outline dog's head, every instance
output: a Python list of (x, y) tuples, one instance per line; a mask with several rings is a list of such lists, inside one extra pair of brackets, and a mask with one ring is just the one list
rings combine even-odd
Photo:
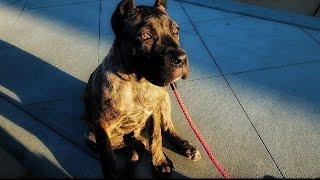
[(179, 43), (179, 28), (177, 23), (170, 18), (166, 10), (166, 0), (156, 0), (154, 6), (135, 6), (134, 0), (122, 0), (117, 7), (112, 17), (111, 21), (113, 30), (116, 36), (116, 40), (125, 44), (126, 52), (130, 57), (130, 64), (136, 68), (139, 72), (143, 72), (143, 76), (156, 85), (161, 86), (165, 86), (181, 78), (183, 79), (187, 78), (189, 71), (189, 65), (188, 58), (185, 52), (181, 47)]

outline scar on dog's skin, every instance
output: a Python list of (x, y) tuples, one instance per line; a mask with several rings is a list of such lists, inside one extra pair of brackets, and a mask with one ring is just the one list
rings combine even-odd
[(110, 51), (104, 60), (91, 75), (85, 90), (84, 99), (88, 125), (87, 142), (96, 146), (100, 154), (102, 170), (105, 177), (117, 177), (116, 163), (115, 159), (114, 150), (126, 147), (132, 151), (131, 161), (138, 161), (139, 157), (138, 143), (144, 150), (147, 142), (141, 134), (147, 123), (151, 122), (151, 132), (150, 149), (153, 166), (157, 173), (164, 174), (171, 173), (173, 168), (171, 161), (167, 158), (163, 151), (162, 144), (162, 134), (166, 135), (170, 142), (187, 158), (195, 161), (200, 159), (200, 153), (191, 143), (179, 136), (174, 127), (171, 118), (171, 105), (166, 86), (180, 78), (185, 79), (189, 73), (189, 64), (187, 56), (184, 50), (180, 47), (179, 40), (179, 29), (177, 23), (170, 19), (166, 11), (166, 4), (164, 0), (156, 0), (154, 6), (138, 6), (136, 7), (133, 0), (124, 0), (119, 3), (112, 17), (111, 22), (116, 38)]

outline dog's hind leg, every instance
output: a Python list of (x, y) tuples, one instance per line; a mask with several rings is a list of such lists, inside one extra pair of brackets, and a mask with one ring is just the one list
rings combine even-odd
[(145, 138), (140, 135), (139, 135), (136, 137), (134, 137), (134, 133), (132, 131), (132, 133), (124, 135), (124, 137), (123, 138), (127, 148), (129, 149), (131, 154), (130, 159), (130, 163), (135, 164), (138, 162), (139, 158), (139, 154), (142, 154), (146, 149), (146, 143)]
[(169, 96), (168, 93), (162, 104), (161, 109), (161, 119), (162, 129), (164, 132), (164, 136), (168, 139), (171, 144), (175, 146), (180, 153), (189, 159), (194, 160), (192, 161), (197, 161), (201, 159), (201, 156), (199, 150), (188, 141), (181, 137), (175, 129), (171, 118), (171, 105)]
[(97, 148), (95, 135), (91, 130), (87, 129), (84, 135), (85, 141), (85, 142), (93, 151), (97, 152), (98, 150)]

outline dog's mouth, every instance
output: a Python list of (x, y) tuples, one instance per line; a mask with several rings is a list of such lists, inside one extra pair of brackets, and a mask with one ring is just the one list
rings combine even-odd
[(182, 79), (184, 80), (188, 78), (190, 72), (189, 65), (187, 64), (181, 67), (166, 66), (162, 66), (160, 69), (154, 68), (150, 69), (146, 75), (146, 77), (150, 83), (155, 84), (153, 85), (164, 87), (170, 84), (178, 81)]
[(183, 69), (181, 72), (177, 77), (178, 78), (176, 78), (171, 82), (173, 83), (182, 79), (183, 80), (185, 80), (186, 79), (188, 75), (184, 73)]
[(179, 75), (171, 76), (172, 77), (167, 79), (164, 77), (160, 79), (153, 78), (149, 80), (152, 84), (159, 86), (162, 86), (163, 87), (168, 85), (172, 83), (174, 83), (182, 79), (183, 79), (183, 80), (187, 78), (187, 75), (184, 74), (182, 70), (181, 73), (177, 74)]
[(174, 79), (172, 83), (177, 81), (181, 79), (182, 79), (182, 75), (181, 77), (176, 77), (178, 78)]

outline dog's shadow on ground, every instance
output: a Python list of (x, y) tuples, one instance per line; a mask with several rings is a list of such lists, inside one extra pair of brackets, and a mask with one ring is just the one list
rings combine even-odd
[[(0, 146), (10, 153), (27, 168), (34, 166), (44, 167), (37, 172), (30, 172), (31, 174), (49, 177), (67, 177), (71, 175), (75, 177), (80, 176), (97, 177), (102, 176), (100, 168), (100, 163), (98, 159), (98, 155), (84, 145), (77, 142), (70, 143), (70, 146), (79, 146), (81, 155), (72, 155), (71, 157), (89, 156), (91, 160), (87, 163), (81, 159), (70, 159), (70, 154), (75, 153), (69, 148), (59, 147), (60, 141), (66, 141), (53, 131), (60, 132), (45, 122), (35, 116), (25, 108), (25, 102), (33, 103), (33, 99), (41, 99), (45, 102), (58, 98), (81, 97), (83, 93), (86, 83), (61, 70), (39, 58), (27, 52), (4, 41), (0, 41), (1, 64), (0, 69), (0, 84), (1, 88), (0, 97), (0, 115), (8, 119), (0, 121)], [(141, 157), (141, 159), (135, 167), (127, 166), (127, 156), (126, 152), (121, 150), (116, 152), (117, 160), (121, 177), (135, 177), (148, 178), (152, 177), (152, 171), (149, 153), (145, 152)], [(25, 138), (21, 137), (20, 132), (28, 133), (36, 137), (38, 143), (43, 145), (39, 149), (44, 148), (48, 150), (56, 162), (54, 163), (42, 155), (33, 151), (32, 142), (23, 142)], [(85, 132), (85, 124), (83, 119), (79, 119), (77, 128), (83, 127), (80, 131)], [(181, 178), (187, 178), (178, 172), (174, 172), (170, 177)], [(7, 128), (15, 128), (20, 131), (15, 134)], [(48, 127), (52, 128), (52, 132), (48, 133), (43, 131)], [(79, 141), (83, 141), (83, 134), (78, 133)], [(52, 134), (60, 138), (47, 137)], [(23, 113), (31, 117), (26, 119)], [(79, 171), (88, 171), (85, 173), (79, 173)], [(76, 133), (80, 130), (74, 129)], [(69, 131), (73, 131), (72, 126)], [(70, 137), (69, 141), (74, 140)]]
[[(24, 105), (25, 101), (31, 102), (33, 98), (43, 98), (43, 100), (49, 100), (62, 93), (73, 93), (84, 87), (84, 83), (29, 53), (3, 41), (0, 41), (1, 48), (0, 84), (2, 92), (0, 92), (1, 102), (0, 115), (11, 121), (9, 122), (1, 122), (1, 125), (7, 128), (0, 128), (0, 145), (10, 153), (16, 157), (26, 168), (34, 166), (46, 167), (35, 173), (31, 172), (31, 174), (48, 176), (49, 177), (69, 177), (64, 170), (71, 174), (76, 171), (75, 166), (70, 166), (68, 160), (68, 153), (73, 153), (68, 151), (62, 152), (61, 147), (55, 146), (60, 143), (55, 141), (60, 139), (52, 139), (52, 137), (46, 137), (52, 133), (43, 132), (45, 127), (38, 124), (46, 124), (43, 122), (37, 122), (39, 120), (32, 117), (25, 119), (29, 115), (34, 116), (26, 110)], [(53, 155), (56, 160), (62, 167), (62, 169), (42, 155), (32, 152), (32, 143), (26, 142), (20, 142), (23, 137), (19, 138), (5, 129), (12, 127), (19, 131), (18, 136), (22, 136), (25, 134), (30, 134), (36, 137)], [(27, 116), (22, 116), (23, 112), (27, 113)], [(35, 122), (29, 122), (33, 119)], [(16, 107), (20, 110), (15, 110)], [(39, 145), (34, 143), (34, 146)], [(45, 99), (46, 96), (50, 98)]]

